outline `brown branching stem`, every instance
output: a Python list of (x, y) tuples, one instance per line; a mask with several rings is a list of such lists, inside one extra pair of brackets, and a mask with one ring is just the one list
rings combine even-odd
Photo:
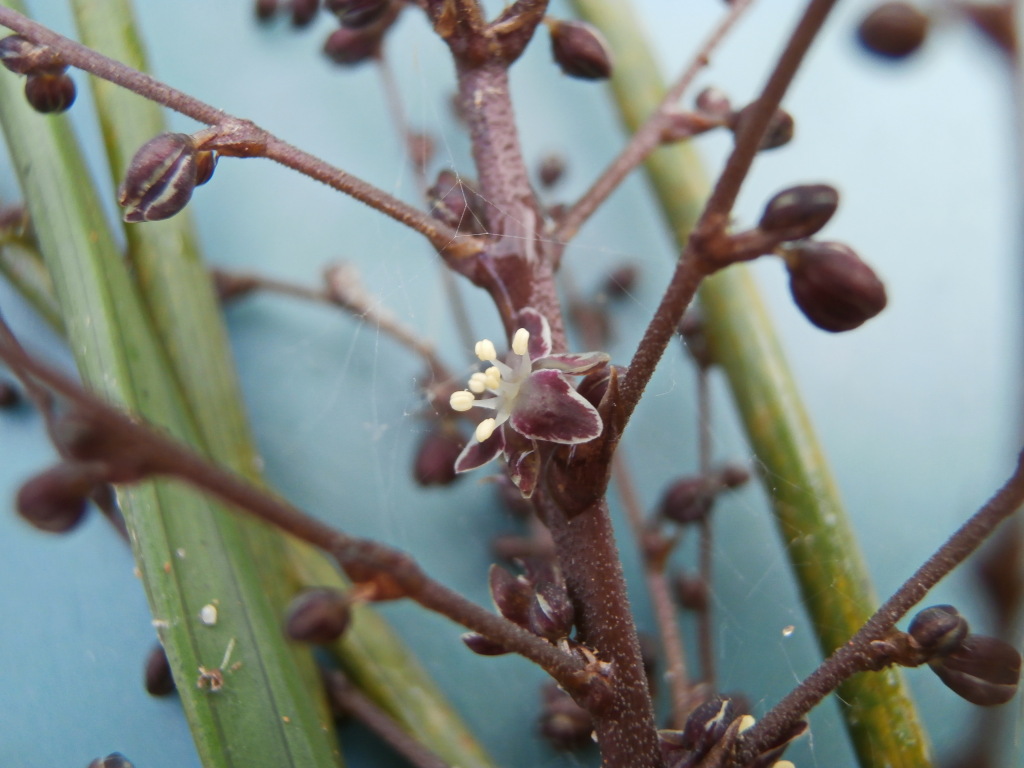
[(851, 675), (871, 668), (878, 654), (872, 648), (872, 643), (885, 638), (914, 605), (921, 601), (931, 588), (956, 568), (982, 544), (999, 525), (1015, 513), (1024, 503), (1024, 451), (1018, 457), (1014, 472), (1002, 488), (946, 541), (871, 617), (848, 643), (838, 649), (795, 689), (770, 710), (744, 737), (741, 745), (739, 765), (772, 744), (793, 723), (802, 717)]
[(0, 357), (27, 387), (31, 379), (65, 398), (72, 406), (72, 429), (99, 447), (87, 459), (105, 461), (117, 472), (122, 461), (138, 472), (132, 481), (155, 475), (176, 477), (272, 525), (331, 554), (346, 572), (365, 575), (369, 581), (382, 579), (401, 594), (537, 663), (568, 690), (581, 690), (591, 680), (579, 660), (502, 617), (487, 611), (426, 575), (408, 555), (378, 543), (347, 536), (236, 475), (205, 460), (186, 447), (137, 422), (81, 388), (78, 384), (36, 360), (18, 346), (10, 344), (6, 334), (0, 338)]
[(204, 102), (65, 37), (10, 9), (0, 7), (0, 24), (22, 35), (35, 43), (49, 46), (56, 50), (67, 64), (111, 82), (207, 125), (229, 129), (241, 126), (260, 144), (260, 156), (266, 157), (350, 196), (424, 235), (440, 253), (449, 253), (456, 244), (464, 250), (473, 248), (463, 238), (457, 243), (458, 236), (454, 231), (412, 206), (320, 159), (291, 145), (258, 126), (233, 116)]
[(622, 382), (618, 429), (622, 428), (637, 405), (657, 365), (674, 334), (701, 281), (718, 267), (708, 256), (713, 242), (723, 237), (730, 212), (757, 153), (764, 133), (804, 58), (837, 0), (810, 0), (759, 96), (751, 106), (736, 136), (735, 145), (683, 252), (667, 289), (629, 365), (628, 373)]
[(624, 148), (576, 203), (565, 213), (552, 238), (564, 244), (572, 239), (583, 225), (632, 171), (638, 167), (661, 143), (668, 118), (672, 110), (703, 69), (708, 65), (711, 55), (750, 6), (753, 0), (737, 0), (731, 4), (723, 17), (698, 50), (687, 68), (667, 92), (658, 108), (632, 136)]

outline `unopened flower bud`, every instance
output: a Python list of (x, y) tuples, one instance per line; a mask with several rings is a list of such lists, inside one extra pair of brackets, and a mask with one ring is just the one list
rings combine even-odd
[(90, 762), (88, 768), (134, 768), (133, 764), (121, 753), (117, 752), (110, 754), (103, 758), (97, 758)]
[(461, 639), (466, 646), (476, 654), (486, 656), (493, 656), (504, 655), (510, 652), (501, 644), (475, 632), (468, 632), (461, 635)]
[(24, 75), (43, 72), (54, 74), (63, 73), (67, 68), (63, 60), (57, 52), (51, 47), (33, 43), (20, 35), (10, 35), (0, 39), (0, 64), (13, 73)]
[(1007, 54), (1015, 55), (1018, 45), (1014, 17), (1014, 5), (1008, 2), (999, 4), (981, 3), (972, 3), (960, 5), (960, 9), (981, 32)]
[(330, 35), (324, 43), (323, 52), (333, 63), (344, 66), (356, 66), (379, 56), (381, 47), (382, 37), (381, 31), (375, 28), (355, 29), (341, 27)]
[[(770, 118), (759, 145), (759, 150), (768, 150), (781, 147), (789, 143), (793, 138), (795, 127), (794, 120), (788, 112), (780, 108)], [(749, 116), (754, 105), (752, 104), (730, 117), (730, 128), (735, 135), (739, 135), (745, 122)]]
[(549, 154), (544, 157), (539, 164), (538, 173), (538, 177), (542, 186), (546, 188), (552, 187), (560, 181), (564, 174), (566, 167), (565, 159), (562, 155), (556, 154)]
[(38, 529), (53, 533), (62, 533), (70, 530), (80, 523), (86, 513), (88, 498), (91, 491), (104, 480), (102, 466), (94, 463), (62, 462), (26, 481), (17, 492), (16, 505), (19, 514), (28, 522)]
[(863, 19), (857, 31), (859, 41), (869, 51), (883, 57), (891, 59), (901, 59), (915, 52), (924, 41), (929, 27), (929, 20), (927, 15), (912, 4), (905, 2), (885, 2), (878, 6)]
[(452, 425), (445, 423), (436, 426), (425, 435), (416, 452), (413, 472), (415, 481), (422, 486), (447, 485), (455, 481), (459, 476), (454, 470), (455, 463), (465, 443), (465, 439)]
[(327, 0), (326, 5), (327, 10), (335, 14), (344, 27), (355, 29), (367, 26), (381, 18), (388, 11), (390, 4), (390, 0)]
[(19, 390), (11, 381), (4, 379), (0, 379), (0, 409), (9, 410), (18, 406), (21, 401), (21, 396)]
[(633, 264), (623, 264), (613, 269), (604, 280), (602, 286), (602, 293), (609, 298), (616, 299), (629, 296), (634, 289), (638, 279), (639, 273), (638, 267)]
[(791, 293), (800, 309), (813, 324), (826, 331), (837, 332), (852, 330), (878, 314), (885, 308), (887, 300), (884, 286), (874, 272), (857, 255), (853, 250), (843, 244), (831, 242), (804, 241), (787, 248), (784, 255), (789, 273)]
[(319, 9), (319, 0), (291, 0), (291, 18), (293, 26), (300, 28), (307, 26), (313, 21)]
[(519, 576), (515, 576), (505, 569), (493, 563), (489, 570), (489, 584), (492, 600), (503, 617), (523, 627), (527, 627), (533, 598), (533, 589), (526, 578)]
[(64, 112), (72, 106), (76, 97), (76, 88), (74, 82), (70, 76), (64, 72), (58, 73), (42, 72), (28, 75), (25, 85), (25, 93), (27, 101), (36, 111), (47, 114)]
[(190, 200), (197, 181), (198, 168), (196, 146), (191, 136), (179, 133), (164, 133), (150, 140), (137, 151), (130, 164), (118, 192), (118, 202), (125, 209), (123, 217), (125, 222), (134, 223), (166, 219), (181, 211)]
[(709, 590), (707, 582), (701, 576), (680, 574), (673, 581), (673, 590), (677, 601), (683, 608), (695, 612), (702, 612), (706, 610), (709, 602)]
[(555, 750), (570, 751), (579, 749), (589, 744), (594, 727), (592, 716), (575, 702), (567, 693), (550, 682), (541, 689), (544, 702), (544, 709), (539, 719), (539, 731)]
[(312, 588), (302, 592), (293, 599), (289, 607), (285, 623), (286, 634), (293, 640), (317, 644), (327, 644), (337, 640), (348, 626), (350, 619), (350, 601), (346, 595), (338, 590), (326, 588)]
[(175, 685), (166, 653), (162, 645), (158, 643), (153, 648), (147, 657), (144, 670), (144, 685), (146, 690), (150, 695), (159, 697), (168, 695), (175, 690)]
[(196, 186), (200, 186), (206, 184), (212, 177), (219, 157), (216, 152), (208, 150), (196, 152)]
[(665, 518), (684, 525), (698, 522), (704, 519), (712, 509), (715, 497), (706, 479), (698, 476), (681, 478), (673, 483), (664, 494), (659, 509), (661, 515)]
[(574, 610), (563, 581), (546, 581), (536, 585), (536, 590), (530, 605), (529, 616), (529, 629), (536, 634), (554, 642), (566, 637), (570, 634), (574, 620)]
[(930, 662), (931, 668), (944, 684), (967, 701), (980, 706), (992, 706), (1006, 703), (1015, 696), (1020, 676), (1021, 655), (1013, 646), (996, 638), (974, 635), (968, 635), (955, 651)]
[(908, 628), (908, 633), (924, 651), (937, 655), (944, 655), (956, 649), (967, 636), (969, 629), (968, 623), (952, 605), (939, 605), (926, 608), (917, 614)]
[(268, 21), (278, 12), (279, 0), (256, 0), (254, 11), (257, 19), (262, 22)]
[(680, 746), (698, 756), (706, 754), (724, 735), (739, 713), (731, 700), (716, 696), (695, 708), (687, 719), (682, 732)]
[(794, 186), (776, 193), (767, 204), (758, 225), (761, 230), (776, 235), (782, 240), (796, 240), (806, 238), (819, 231), (826, 224), (836, 211), (839, 201), (839, 195), (835, 188), (824, 184)]
[(719, 481), (725, 488), (732, 489), (738, 488), (749, 482), (751, 476), (749, 468), (739, 464), (731, 463), (723, 466), (719, 472)]
[(607, 43), (598, 31), (591, 25), (575, 21), (563, 21), (549, 18), (547, 22), (551, 37), (553, 57), (564, 74), (581, 79), (607, 79), (612, 74), (612, 59)]
[(695, 100), (695, 107), (707, 116), (725, 120), (732, 114), (732, 106), (729, 98), (726, 93), (719, 88), (711, 86), (702, 90), (697, 96)]

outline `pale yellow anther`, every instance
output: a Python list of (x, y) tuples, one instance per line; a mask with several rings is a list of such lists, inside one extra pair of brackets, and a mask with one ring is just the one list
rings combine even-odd
[(748, 714), (741, 716), (738, 728), (738, 733), (742, 733), (748, 730), (754, 726), (756, 722), (755, 718)]
[(530, 334), (525, 328), (520, 328), (515, 333), (513, 337), (511, 346), (514, 353), (518, 355), (523, 355), (527, 354)]
[(788, 760), (781, 760), (773, 763), (772, 768), (795, 768), (795, 764)]
[(475, 436), (478, 442), (483, 442), (489, 438), (493, 433), (497, 426), (496, 420), (493, 418), (488, 418), (480, 422), (477, 426), (475, 432)]
[(453, 392), (450, 398), (450, 405), (453, 410), (460, 412), (469, 411), (473, 406), (475, 402), (475, 398), (472, 392), (465, 390)]
[(469, 378), (468, 385), (469, 389), (474, 393), (481, 394), (488, 388), (488, 380), (484, 373), (476, 372)]
[(495, 360), (497, 357), (497, 351), (492, 341), (488, 339), (484, 339), (477, 342), (475, 346), (475, 353), (480, 360), (487, 361)]
[(501, 380), (501, 375), (499, 369), (495, 366), (491, 366), (482, 373), (487, 388), (492, 389), (496, 389), (500, 386)]

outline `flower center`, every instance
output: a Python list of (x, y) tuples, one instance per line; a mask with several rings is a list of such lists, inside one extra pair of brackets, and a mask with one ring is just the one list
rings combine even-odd
[[(513, 334), (511, 349), (504, 362), (497, 359), (497, 351), (492, 341), (485, 339), (478, 342), (475, 347), (475, 352), (479, 360), (492, 363), (486, 370), (473, 373), (467, 382), (468, 389), (452, 393), (449, 404), (454, 411), (465, 412), (476, 406), (495, 410), (495, 417), (482, 420), (478, 425), (474, 436), (480, 443), (489, 438), (510, 416), (522, 386), (532, 371), (532, 363), (529, 353), (530, 332), (521, 327)], [(476, 398), (486, 392), (492, 393), (492, 397)]]

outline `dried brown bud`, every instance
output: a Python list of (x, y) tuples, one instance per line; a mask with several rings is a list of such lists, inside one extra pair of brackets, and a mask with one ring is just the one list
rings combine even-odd
[(539, 731), (555, 750), (568, 751), (580, 749), (590, 743), (594, 726), (591, 714), (581, 707), (564, 691), (552, 683), (544, 684), (541, 692), (544, 700), (544, 709), (539, 719)]
[(116, 752), (110, 754), (103, 758), (97, 758), (90, 762), (88, 768), (134, 768), (133, 764), (120, 753)]
[(1015, 696), (1020, 676), (1021, 655), (1013, 646), (996, 638), (974, 635), (968, 635), (954, 652), (930, 662), (931, 668), (946, 686), (963, 698), (978, 706), (992, 706), (1006, 703)]
[(917, 614), (908, 628), (908, 633), (925, 652), (935, 655), (945, 655), (957, 649), (969, 633), (969, 624), (952, 605), (939, 605), (924, 609)]
[(702, 612), (706, 610), (709, 602), (709, 590), (707, 582), (698, 575), (678, 574), (673, 581), (672, 586), (677, 601), (685, 609), (696, 612)]
[(333, 63), (344, 66), (356, 66), (379, 56), (383, 37), (382, 30), (375, 27), (363, 29), (353, 29), (345, 27), (341, 27), (330, 35), (324, 43), (323, 52)]
[(803, 239), (816, 233), (826, 224), (836, 211), (839, 201), (839, 194), (835, 188), (824, 184), (794, 186), (776, 193), (767, 204), (758, 225), (760, 229), (778, 236), (782, 241)]
[(732, 114), (732, 106), (729, 98), (725, 92), (713, 85), (702, 90), (695, 99), (695, 107), (707, 116), (724, 120)]
[(538, 177), (541, 184), (544, 188), (551, 188), (561, 180), (566, 170), (566, 165), (565, 158), (559, 154), (549, 154), (542, 158), (538, 168)]
[(167, 696), (175, 690), (175, 685), (166, 653), (162, 645), (156, 644), (147, 657), (144, 670), (144, 685), (146, 690), (151, 696)]
[(563, 21), (549, 18), (546, 19), (551, 37), (553, 57), (564, 74), (581, 79), (606, 79), (610, 77), (612, 69), (612, 58), (607, 43), (594, 26), (576, 21)]
[(288, 637), (300, 641), (317, 644), (327, 644), (337, 640), (348, 626), (350, 619), (350, 600), (346, 594), (338, 590), (326, 588), (312, 588), (302, 592), (291, 601), (285, 622), (285, 630)]
[(422, 486), (449, 485), (460, 477), (455, 471), (455, 462), (467, 440), (452, 424), (443, 423), (437, 425), (427, 432), (416, 451), (413, 472), (416, 482)]
[(118, 192), (118, 202), (125, 209), (123, 217), (125, 222), (134, 223), (166, 219), (181, 211), (190, 200), (197, 181), (198, 167), (196, 146), (191, 136), (179, 133), (164, 133), (150, 140), (137, 151), (130, 164)]
[(673, 483), (664, 494), (658, 511), (662, 517), (684, 525), (698, 522), (704, 519), (712, 509), (715, 498), (714, 489), (710, 487), (706, 478), (697, 476), (681, 478)]
[(52, 74), (59, 74), (68, 69), (57, 51), (48, 46), (38, 45), (19, 35), (10, 35), (0, 39), (0, 64), (10, 71), (22, 75), (45, 72)]
[(309, 25), (314, 20), (319, 9), (319, 0), (291, 0), (291, 19), (293, 26), (301, 28)]
[(355, 29), (367, 26), (381, 18), (389, 10), (390, 0), (326, 0), (326, 9), (335, 14), (344, 27)]
[(88, 497), (92, 490), (104, 480), (103, 466), (95, 463), (62, 462), (28, 480), (18, 491), (16, 505), (19, 514), (29, 523), (41, 530), (53, 533), (61, 533), (71, 530), (83, 519), (87, 509)]
[[(781, 147), (789, 143), (794, 136), (795, 126), (793, 118), (788, 112), (780, 108), (771, 117), (766, 128), (759, 145), (759, 150), (768, 150)], [(732, 114), (728, 125), (735, 135), (739, 135), (745, 122), (749, 116), (754, 105), (751, 104), (739, 112)]]
[(854, 329), (881, 312), (887, 302), (884, 286), (872, 270), (858, 256), (853, 250), (843, 244), (831, 242), (804, 241), (795, 244), (785, 250), (784, 255), (790, 275), (790, 288), (795, 301), (807, 318), (816, 326), (829, 332), (841, 332)]
[(76, 87), (71, 77), (65, 73), (59, 73), (42, 72), (28, 75), (25, 86), (25, 94), (28, 102), (37, 111), (43, 113), (57, 113), (64, 112), (72, 106), (76, 97)]
[(21, 396), (17, 387), (10, 381), (6, 379), (0, 379), (0, 409), (8, 410), (17, 407), (21, 401)]
[(257, 19), (262, 22), (270, 20), (278, 12), (279, 0), (256, 0), (254, 11)]
[(912, 4), (905, 2), (887, 2), (878, 6), (863, 19), (858, 28), (858, 39), (866, 49), (880, 56), (891, 59), (901, 59), (915, 52), (923, 42), (927, 34), (929, 23), (928, 16)]

